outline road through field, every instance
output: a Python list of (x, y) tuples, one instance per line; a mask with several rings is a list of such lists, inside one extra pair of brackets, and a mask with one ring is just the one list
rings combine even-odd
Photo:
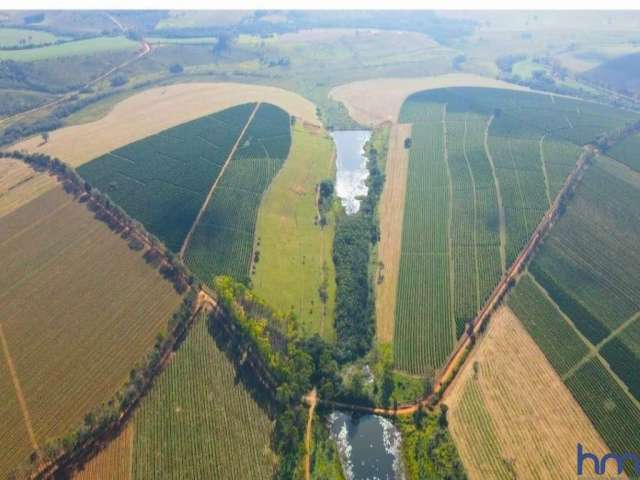
[(7, 366), (15, 388), (17, 399), (25, 421), (25, 425), (33, 448), (38, 450), (38, 445), (32, 425), (31, 419), (27, 405), (14, 364), (13, 360), (11, 356), (6, 338), (3, 330), (2, 323), (0, 323), (0, 342), (2, 346)]
[(232, 148), (216, 179), (213, 183), (185, 239), (179, 253), (180, 258), (184, 260), (184, 255), (191, 241), (193, 234), (213, 195), (215, 189), (223, 175), (228, 165), (235, 154), (238, 147), (254, 117), (261, 103), (257, 102), (245, 125)]
[(484, 145), (485, 153), (490, 164), (493, 177), (496, 189), (496, 196), (499, 213), (499, 228), (500, 248), (500, 252), (502, 272), (506, 272), (507, 267), (506, 256), (506, 246), (507, 242), (506, 227), (506, 219), (504, 206), (502, 198), (499, 180), (496, 171), (495, 163), (491, 154), (488, 141), (490, 128), (495, 116), (492, 115), (487, 122), (487, 123), (484, 135)]

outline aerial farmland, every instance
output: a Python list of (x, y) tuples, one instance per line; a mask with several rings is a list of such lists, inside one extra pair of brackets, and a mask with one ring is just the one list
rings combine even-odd
[[(0, 478), (159, 479), (533, 479), (635, 475), (633, 462), (597, 459), (640, 451), (640, 107), (637, 87), (640, 17), (637, 12), (394, 11), (228, 10), (18, 10), (0, 11), (0, 360)], [(581, 461), (580, 451), (593, 455), (595, 463)]]

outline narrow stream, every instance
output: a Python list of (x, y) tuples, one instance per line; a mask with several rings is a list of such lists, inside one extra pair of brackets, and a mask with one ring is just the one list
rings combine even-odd
[(371, 137), (371, 131), (365, 130), (345, 130), (332, 132), (331, 134), (336, 145), (337, 162), (337, 172), (336, 193), (345, 209), (347, 214), (356, 213), (360, 207), (359, 197), (367, 194), (367, 187), (365, 183), (368, 176), (367, 159), (364, 154), (364, 146)]
[(401, 449), (401, 434), (389, 419), (380, 416), (372, 415), (365, 415), (353, 417), (349, 414), (337, 411), (330, 414), (328, 421), (331, 437), (336, 441), (344, 473), (348, 480), (404, 480), (405, 477)]

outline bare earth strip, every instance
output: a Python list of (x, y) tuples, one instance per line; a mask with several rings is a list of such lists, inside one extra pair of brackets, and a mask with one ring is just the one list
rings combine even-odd
[(44, 153), (60, 158), (69, 164), (76, 167), (124, 145), (147, 137), (169, 128), (236, 105), (253, 102), (268, 102), (284, 109), (292, 115), (312, 124), (319, 125), (314, 104), (294, 93), (279, 88), (236, 83), (186, 83), (151, 89), (130, 97), (115, 105), (105, 117), (85, 124), (70, 126), (51, 132), (49, 141), (43, 145), (40, 137), (34, 137), (17, 144), (11, 148)]
[(0, 160), (0, 218), (12, 212), (41, 194), (53, 188), (57, 183), (53, 177), (45, 173), (35, 171), (23, 162), (13, 159), (5, 158)]
[[(450, 427), (470, 479), (499, 478), (506, 465), (519, 479), (540, 478), (571, 478), (576, 476), (576, 444), (581, 442), (587, 450), (600, 456), (609, 450), (604, 442), (535, 343), (510, 309), (502, 307), (493, 315), (487, 332), (446, 394), (444, 400), (450, 406)], [(495, 439), (489, 439), (485, 432), (488, 419), (469, 415), (469, 397), (462, 395), (470, 390), (478, 391), (481, 405), (475, 410), (488, 415)], [(488, 452), (485, 447), (493, 440), (492, 451)], [(585, 474), (594, 474), (587, 471), (591, 464), (585, 464)]]
[(409, 150), (404, 147), (404, 140), (411, 136), (411, 124), (395, 124), (391, 127), (385, 175), (386, 175), (384, 189), (380, 202), (380, 227), (379, 260), (381, 264), (381, 271), (378, 277), (382, 277), (382, 282), (377, 283), (376, 290), (376, 302), (377, 334), (379, 342), (393, 342), (394, 317), (396, 298), (396, 291), (399, 272), (402, 230), (408, 168)]
[(13, 360), (11, 356), (1, 322), (0, 324), (0, 341), (10, 375), (13, 382), (18, 403), (24, 418), (26, 428), (28, 432), (32, 447), (38, 450), (38, 445), (35, 437), (29, 412), (26, 401), (23, 394), (19, 379), (16, 372)]
[(329, 96), (335, 100), (344, 104), (352, 118), (363, 125), (375, 126), (386, 121), (396, 122), (401, 108), (405, 99), (411, 94), (419, 91), (451, 87), (474, 87), (501, 88), (515, 90), (529, 90), (523, 87), (494, 79), (466, 73), (454, 73), (436, 76), (415, 78), (392, 78), (374, 79), (354, 82), (335, 87), (329, 92)]
[(259, 101), (255, 106), (246, 123), (235, 142), (216, 179), (213, 183), (185, 239), (179, 253), (180, 258), (184, 258), (185, 253), (190, 244), (193, 234), (213, 195), (215, 188), (222, 177), (229, 163), (235, 154), (238, 147), (254, 117), (260, 105)]
[(78, 480), (105, 480), (109, 479), (120, 480), (129, 480), (131, 476), (132, 453), (133, 449), (134, 429), (133, 422), (130, 422), (124, 431), (108, 444), (107, 448), (101, 451), (98, 455), (85, 465), (84, 469), (73, 477)]

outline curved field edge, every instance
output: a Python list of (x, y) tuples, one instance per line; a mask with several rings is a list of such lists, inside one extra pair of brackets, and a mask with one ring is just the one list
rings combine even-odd
[(461, 73), (452, 73), (438, 76), (411, 78), (388, 78), (357, 81), (335, 87), (329, 92), (330, 98), (342, 103), (347, 109), (351, 117), (358, 122), (365, 125), (374, 126), (384, 122), (397, 122), (402, 105), (411, 94), (421, 91), (452, 87), (486, 87), (528, 91), (525, 87), (486, 77), (473, 74)]
[(87, 123), (66, 127), (52, 131), (48, 142), (43, 144), (39, 136), (22, 141), (14, 145), (11, 149), (24, 150), (33, 153), (44, 153), (61, 159), (71, 166), (78, 166), (118, 148), (175, 126), (240, 104), (254, 102), (268, 102), (280, 107), (287, 111), (293, 116), (315, 125), (320, 125), (314, 104), (299, 95), (281, 88), (237, 83), (184, 83), (150, 89), (129, 97), (116, 104), (103, 118)]
[[(0, 316), (4, 335), (39, 445), (52, 438), (61, 437), (81, 423), (85, 414), (110, 398), (127, 379), (131, 369), (152, 347), (157, 334), (165, 329), (169, 318), (180, 302), (180, 298), (167, 281), (103, 223), (96, 220), (86, 208), (58, 187), (49, 191), (0, 220), (0, 245), (2, 270), (7, 273), (0, 282)], [(2, 470), (7, 471), (26, 459), (31, 445), (10, 445), (3, 440), (2, 454), (19, 450), (20, 456), (2, 460)], [(21, 418), (6, 412), (3, 418), (16, 420), (5, 423), (5, 432), (20, 431), (24, 428)], [(16, 389), (2, 390), (3, 405), (9, 405), (16, 396)]]
[(317, 333), (330, 340), (334, 335), (333, 324), (335, 297), (335, 268), (332, 256), (333, 238), (335, 230), (335, 221), (330, 215), (326, 225), (322, 226), (319, 219), (317, 189), (323, 179), (335, 180), (334, 148), (330, 137), (322, 130), (296, 122), (292, 128), (292, 143), (289, 156), (264, 194), (259, 210), (255, 233), (256, 244), (254, 254), (259, 260), (255, 262), (251, 280), (252, 288), (275, 308), (284, 312), (293, 311), (310, 334)]
[(508, 307), (503, 307), (491, 317), (488, 329), (445, 395), (443, 400), (449, 407), (449, 419), (450, 429), (468, 473), (470, 479), (497, 478), (567, 478), (575, 475), (575, 448), (579, 441), (590, 451), (603, 456), (609, 449), (560, 378), (518, 319)]

